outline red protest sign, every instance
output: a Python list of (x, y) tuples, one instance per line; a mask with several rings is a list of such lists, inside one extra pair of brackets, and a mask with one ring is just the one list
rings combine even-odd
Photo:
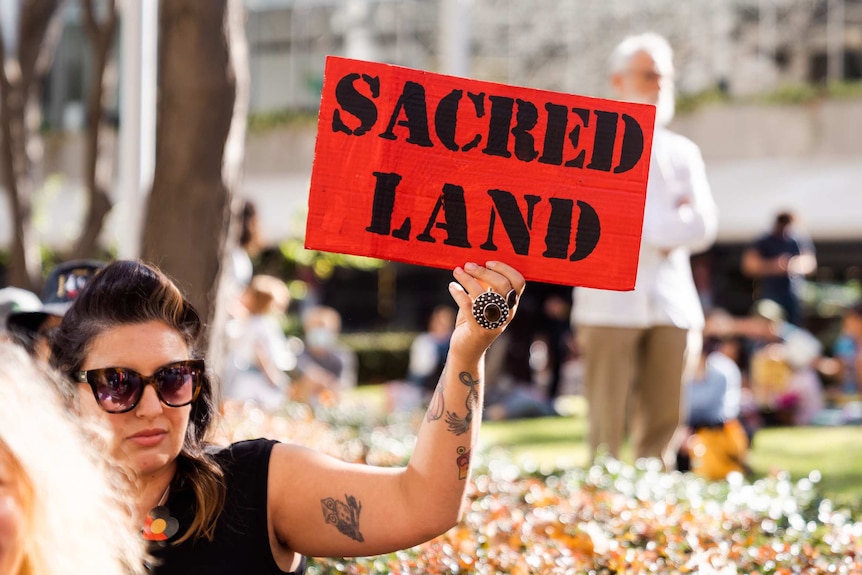
[(507, 262), (531, 280), (618, 290), (632, 289), (635, 282), (655, 112), (653, 106), (578, 96), (453, 77), (394, 66), (335, 57), (327, 57), (310, 193), (305, 246), (310, 249), (361, 255), (450, 269), (469, 261), (481, 263), (492, 259)]

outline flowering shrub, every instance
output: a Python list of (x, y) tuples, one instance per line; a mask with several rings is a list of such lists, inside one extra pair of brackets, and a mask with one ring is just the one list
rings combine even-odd
[[(658, 460), (644, 460), (631, 467), (611, 458), (601, 458), (589, 469), (534, 468), (512, 463), (502, 451), (480, 453), (468, 491), (469, 503), (462, 523), (432, 541), (407, 550), (369, 558), (310, 560), (310, 575), (390, 573), (569, 574), (675, 573), (862, 574), (862, 523), (817, 495), (818, 472), (795, 483), (784, 473), (749, 483), (738, 473), (721, 482), (709, 482), (689, 474), (665, 473)], [(312, 413), (307, 407), (294, 406), (276, 418), (245, 406), (227, 409), (223, 440), (265, 436), (301, 443), (349, 460), (385, 465), (404, 464), (415, 441), (416, 421), (408, 417), (399, 420), (370, 418), (367, 409), (349, 407)]]

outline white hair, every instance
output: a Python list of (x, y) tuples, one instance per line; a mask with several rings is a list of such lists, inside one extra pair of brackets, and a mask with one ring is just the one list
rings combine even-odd
[(632, 57), (639, 52), (645, 52), (654, 60), (659, 72), (665, 75), (673, 74), (673, 51), (668, 41), (662, 36), (653, 32), (648, 32), (642, 34), (627, 36), (613, 51), (609, 59), (609, 69), (611, 74), (619, 73), (625, 71)]
[(142, 573), (145, 557), (144, 540), (133, 523), (131, 512), (122, 500), (128, 489), (125, 482), (102, 462), (98, 454), (98, 436), (85, 432), (84, 425), (64, 407), (56, 387), (61, 376), (34, 361), (18, 346), (0, 341), (0, 449), (12, 456), (20, 493), (26, 493), (21, 502), (30, 521), (27, 527), (23, 563), (18, 575), (76, 575), (82, 573), (121, 575)]
[(666, 80), (660, 83), (660, 88), (655, 100), (651, 97), (647, 100), (643, 100), (641, 96), (630, 93), (620, 95), (626, 99), (643, 103), (654, 104), (656, 108), (656, 126), (666, 127), (671, 121), (675, 113), (675, 94), (672, 78), (674, 70), (673, 63), (673, 51), (668, 41), (661, 35), (651, 32), (628, 36), (613, 51), (609, 60), (611, 76), (627, 72), (631, 60), (637, 53), (645, 53), (654, 61), (656, 70)]

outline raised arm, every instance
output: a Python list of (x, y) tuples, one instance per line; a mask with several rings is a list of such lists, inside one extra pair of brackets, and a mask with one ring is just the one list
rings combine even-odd
[[(459, 309), (445, 368), (419, 431), (417, 444), (406, 468), (384, 468), (343, 462), (307, 449), (281, 444), (274, 448), (270, 462), (268, 504), (271, 542), (275, 551), (290, 551), (312, 556), (344, 556), (373, 555), (409, 547), (428, 540), (448, 530), (459, 520), (482, 415), (484, 381), (483, 364), (484, 352), (505, 328), (487, 329), (478, 324), (472, 313), (473, 301), (489, 289), (506, 300), (511, 290), (520, 297), (525, 285), (523, 277), (513, 268), (498, 262), (490, 262), (485, 266), (469, 264), (454, 270), (455, 282), (450, 283), (449, 290)], [(516, 303), (508, 313), (509, 320), (513, 316)]]

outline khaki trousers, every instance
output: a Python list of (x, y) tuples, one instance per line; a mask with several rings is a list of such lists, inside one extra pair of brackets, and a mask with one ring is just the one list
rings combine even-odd
[(701, 334), (673, 326), (656, 326), (648, 328), (630, 328), (578, 325), (577, 336), (584, 364), (584, 389), (589, 408), (589, 442), (593, 458), (601, 445), (616, 458), (628, 430), (631, 436), (635, 458), (648, 457), (664, 458), (666, 463), (673, 460), (666, 451), (681, 420), (682, 393), (684, 374), (695, 365), (701, 349)]

